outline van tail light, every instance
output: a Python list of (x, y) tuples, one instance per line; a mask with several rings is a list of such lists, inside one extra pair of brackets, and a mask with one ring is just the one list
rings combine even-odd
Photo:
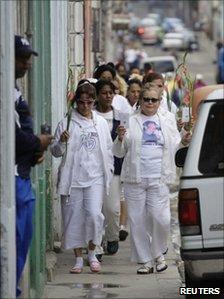
[(138, 34), (142, 35), (143, 33), (144, 35), (144, 31), (145, 31), (143, 27), (139, 27), (138, 30)]
[(197, 189), (181, 189), (179, 192), (179, 196), (178, 209), (179, 219), (180, 229), (181, 235), (197, 235), (201, 234), (201, 223), (200, 218), (199, 197), (199, 193)]

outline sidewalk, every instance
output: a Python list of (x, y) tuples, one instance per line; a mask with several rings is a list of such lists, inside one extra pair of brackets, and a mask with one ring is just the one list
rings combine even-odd
[(74, 255), (72, 251), (67, 251), (57, 254), (57, 260), (56, 273), (52, 282), (48, 282), (45, 288), (43, 298), (124, 298), (134, 298), (138, 299), (143, 298), (168, 298), (172, 299), (185, 297), (178, 295), (179, 289), (182, 285), (180, 276), (177, 267), (178, 255), (175, 251), (171, 242), (172, 236), (170, 240), (168, 253), (166, 254), (166, 258), (168, 265), (168, 269), (164, 272), (145, 275), (137, 275), (136, 273), (137, 267), (135, 263), (131, 263), (129, 259), (130, 253), (129, 238), (124, 242), (120, 242), (119, 252), (115, 256), (103, 255), (102, 272), (99, 274), (92, 274), (90, 271), (88, 266), (85, 266), (82, 274), (69, 274), (69, 270), (74, 263)]

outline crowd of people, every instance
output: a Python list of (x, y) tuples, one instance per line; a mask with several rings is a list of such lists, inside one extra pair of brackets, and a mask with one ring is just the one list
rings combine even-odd
[(124, 65), (110, 63), (99, 65), (93, 72), (93, 78), (82, 79), (78, 84), (72, 103), (73, 107), (70, 128), (67, 129), (67, 117), (60, 121), (56, 130), (53, 143), (50, 148), (52, 153), (55, 157), (62, 157), (58, 173), (58, 193), (61, 197), (63, 225), (63, 249), (73, 249), (75, 254), (75, 261), (71, 268), (70, 273), (82, 273), (84, 264), (82, 255), (83, 247), (87, 248), (89, 265), (92, 272), (100, 272), (103, 254), (116, 254), (119, 248), (119, 242), (125, 240), (128, 234), (126, 213), (130, 227), (131, 253), (131, 260), (141, 264), (136, 274), (148, 274), (153, 272), (154, 268), (158, 272), (163, 271), (168, 267), (164, 255), (167, 250), (167, 243), (170, 227), (170, 213), (169, 194), (176, 181), (176, 169), (174, 161), (175, 154), (181, 142), (189, 142), (188, 134), (181, 134), (182, 126), (177, 123), (175, 115), (178, 108), (171, 100), (170, 109), (166, 94), (164, 76), (149, 69), (146, 74), (132, 73), (131, 67), (129, 77), (125, 70)]
[[(83, 248), (87, 249), (88, 262), (91, 271), (97, 273), (101, 271), (103, 254), (115, 255), (119, 249), (119, 241), (125, 241), (130, 232), (131, 260), (139, 264), (136, 274), (148, 274), (154, 271), (160, 272), (166, 270), (167, 264), (164, 256), (167, 251), (167, 243), (170, 227), (170, 191), (175, 184), (177, 175), (174, 160), (175, 153), (182, 144), (189, 144), (191, 136), (183, 131), (184, 123), (175, 117), (181, 102), (168, 101), (164, 76), (155, 72), (149, 64), (142, 73), (135, 64), (130, 69), (130, 73), (126, 72), (124, 64), (105, 63), (95, 68), (93, 75), (94, 81), (87, 78), (79, 81), (72, 100), (72, 112), (69, 125), (67, 115), (58, 124), (54, 136), (47, 134), (35, 135), (28, 106), (16, 83), (15, 90), (16, 149), (16, 186), (17, 262), (17, 297), (20, 293), (18, 285), (25, 263), (32, 236), (32, 218), (35, 201), (31, 186), (30, 169), (44, 160), (44, 152), (49, 146), (53, 156), (61, 159), (58, 174), (57, 191), (61, 199), (63, 226), (62, 248), (74, 250), (75, 259), (69, 273), (78, 274), (83, 271)], [(24, 76), (30, 67), (30, 58), (39, 55), (30, 46), (27, 40), (20, 36), (15, 36), (15, 69), (16, 79)]]

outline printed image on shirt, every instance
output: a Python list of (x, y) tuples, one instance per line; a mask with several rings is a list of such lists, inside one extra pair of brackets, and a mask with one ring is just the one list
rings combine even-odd
[(161, 128), (156, 122), (152, 121), (145, 121), (143, 124), (143, 131), (142, 144), (146, 145), (150, 145), (161, 146), (163, 145)]
[(84, 133), (80, 136), (81, 138), (81, 143), (80, 148), (84, 147), (86, 150), (90, 152), (95, 149), (96, 145), (96, 138), (98, 138), (98, 134), (95, 132), (90, 132), (88, 133)]

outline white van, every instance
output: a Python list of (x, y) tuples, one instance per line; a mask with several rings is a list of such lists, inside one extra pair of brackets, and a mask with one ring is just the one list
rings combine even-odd
[(185, 265), (185, 277), (186, 287), (202, 287), (203, 283), (210, 284), (208, 283), (223, 285), (224, 279), (224, 86), (220, 85), (219, 89), (212, 92), (200, 103), (197, 121), (189, 148), (183, 148), (179, 150), (176, 155), (176, 165), (184, 168), (180, 179), (180, 183), (178, 209), (181, 239), (181, 256)]
[(142, 63), (141, 68), (144, 69), (145, 64), (150, 63), (152, 66), (155, 72), (160, 73), (166, 74), (168, 73), (174, 76), (176, 68), (177, 68), (177, 61), (175, 57), (171, 55), (169, 56), (154, 56), (145, 58)]

